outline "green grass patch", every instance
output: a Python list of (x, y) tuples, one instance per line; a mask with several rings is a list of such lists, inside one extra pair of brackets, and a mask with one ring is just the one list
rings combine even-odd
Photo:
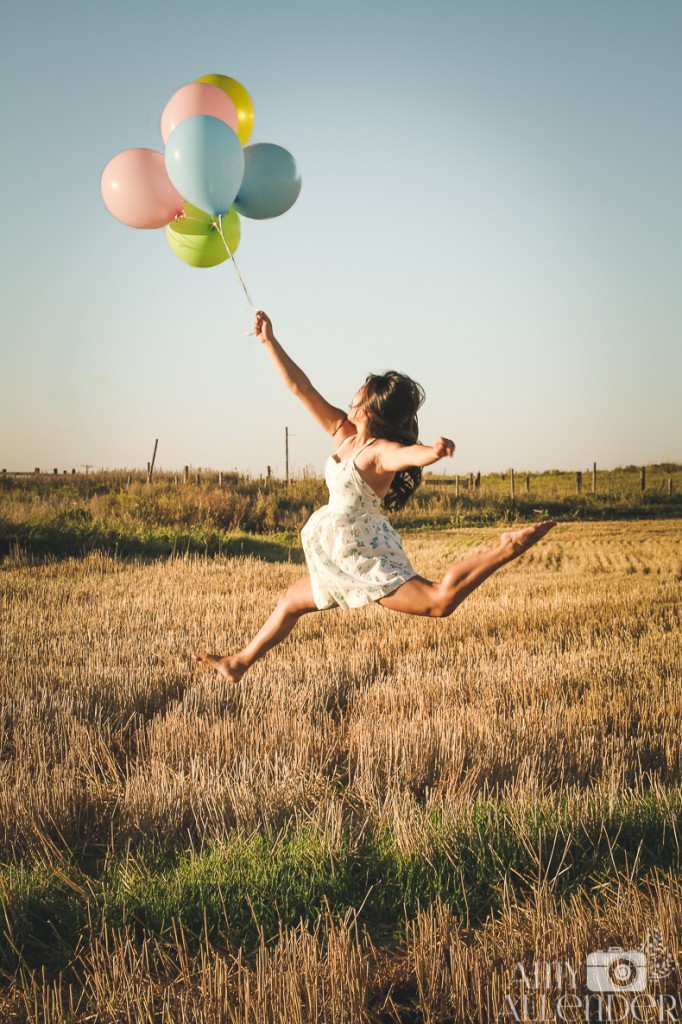
[(99, 864), (79, 865), (74, 859), (49, 866), (6, 866), (0, 869), (0, 968), (10, 972), (22, 965), (56, 971), (66, 967), (77, 944), (99, 933), (105, 922), (110, 928), (133, 923), (141, 935), (172, 935), (173, 922), (181, 922), (196, 947), (204, 936), (215, 946), (254, 950), (263, 934), (267, 940), (276, 936), (280, 924), (291, 927), (302, 919), (311, 922), (328, 910), (342, 916), (348, 908), (362, 908), (361, 919), (377, 941), (392, 941), (400, 937), (406, 915), (441, 900), (462, 919), (476, 925), (500, 907), (504, 886), (522, 895), (539, 877), (549, 879), (560, 896), (580, 889), (597, 896), (604, 883), (624, 872), (634, 879), (660, 867), (680, 871), (679, 836), (682, 823), (682, 790), (678, 789), (623, 793), (616, 801), (584, 796), (513, 806), (492, 800), (478, 801), (463, 815), (445, 819), (441, 813), (425, 815), (415, 839), (407, 846), (385, 825), (355, 834), (349, 826), (336, 836), (312, 826), (239, 835), (196, 851), (145, 847), (111, 855)]
[(142, 524), (120, 522), (88, 521), (73, 515), (61, 514), (31, 522), (10, 523), (0, 517), (0, 557), (21, 550), (33, 556), (81, 557), (95, 550), (116, 557), (155, 558), (189, 554), (224, 557), (249, 555), (273, 562), (288, 561), (299, 563), (304, 560), (298, 536), (290, 531), (264, 535), (257, 535), (241, 532), (230, 533), (199, 525), (185, 528), (173, 526), (146, 527)]

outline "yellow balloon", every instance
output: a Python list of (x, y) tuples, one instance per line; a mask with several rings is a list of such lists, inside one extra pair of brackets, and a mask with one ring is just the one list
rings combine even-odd
[(231, 253), (236, 252), (240, 239), (240, 220), (235, 210), (231, 209), (222, 217), (222, 229), (225, 242), (215, 224), (216, 218), (185, 201), (183, 208), (184, 217), (170, 223), (166, 227), (167, 240), (172, 250), (178, 257), (191, 266), (205, 268), (218, 265), (228, 259), (228, 246)]
[(252, 132), (255, 118), (253, 103), (246, 89), (237, 80), (221, 74), (208, 74), (194, 80), (198, 83), (210, 84), (218, 87), (225, 92), (235, 105), (238, 117), (238, 125), (237, 134), (243, 146), (247, 142)]

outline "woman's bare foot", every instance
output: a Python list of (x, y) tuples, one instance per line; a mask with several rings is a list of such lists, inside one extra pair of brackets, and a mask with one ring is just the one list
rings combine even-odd
[(516, 530), (503, 532), (500, 539), (500, 544), (504, 547), (508, 547), (511, 553), (514, 557), (521, 554), (536, 543), (551, 529), (557, 524), (552, 520), (547, 520)]
[(222, 676), (229, 681), (235, 683), (239, 681), (246, 670), (247, 666), (240, 662), (235, 656), (229, 657), (223, 657), (213, 654), (200, 654), (192, 656), (196, 662), (207, 665), (215, 670)]

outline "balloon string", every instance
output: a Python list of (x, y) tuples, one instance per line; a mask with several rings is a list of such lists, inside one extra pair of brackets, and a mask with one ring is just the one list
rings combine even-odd
[(228, 255), (231, 260), (239, 282), (246, 298), (251, 308), (254, 308), (254, 304), (250, 296), (240, 272), (235, 261), (234, 256), (225, 238), (222, 225), (222, 215), (220, 213), (216, 221), (212, 222), (218, 231), (227, 251)]

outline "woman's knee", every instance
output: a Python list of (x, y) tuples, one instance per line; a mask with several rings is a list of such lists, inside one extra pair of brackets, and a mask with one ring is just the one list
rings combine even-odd
[(429, 612), (430, 617), (442, 618), (449, 617), (455, 609), (459, 603), (452, 595), (440, 594), (434, 595), (434, 600)]
[(290, 588), (285, 588), (278, 593), (277, 605), (284, 611), (292, 611), (294, 604), (292, 597), (289, 592)]
[(277, 606), (286, 614), (300, 616), (313, 609), (306, 606), (305, 602), (302, 602), (298, 586), (295, 583), (279, 592)]

